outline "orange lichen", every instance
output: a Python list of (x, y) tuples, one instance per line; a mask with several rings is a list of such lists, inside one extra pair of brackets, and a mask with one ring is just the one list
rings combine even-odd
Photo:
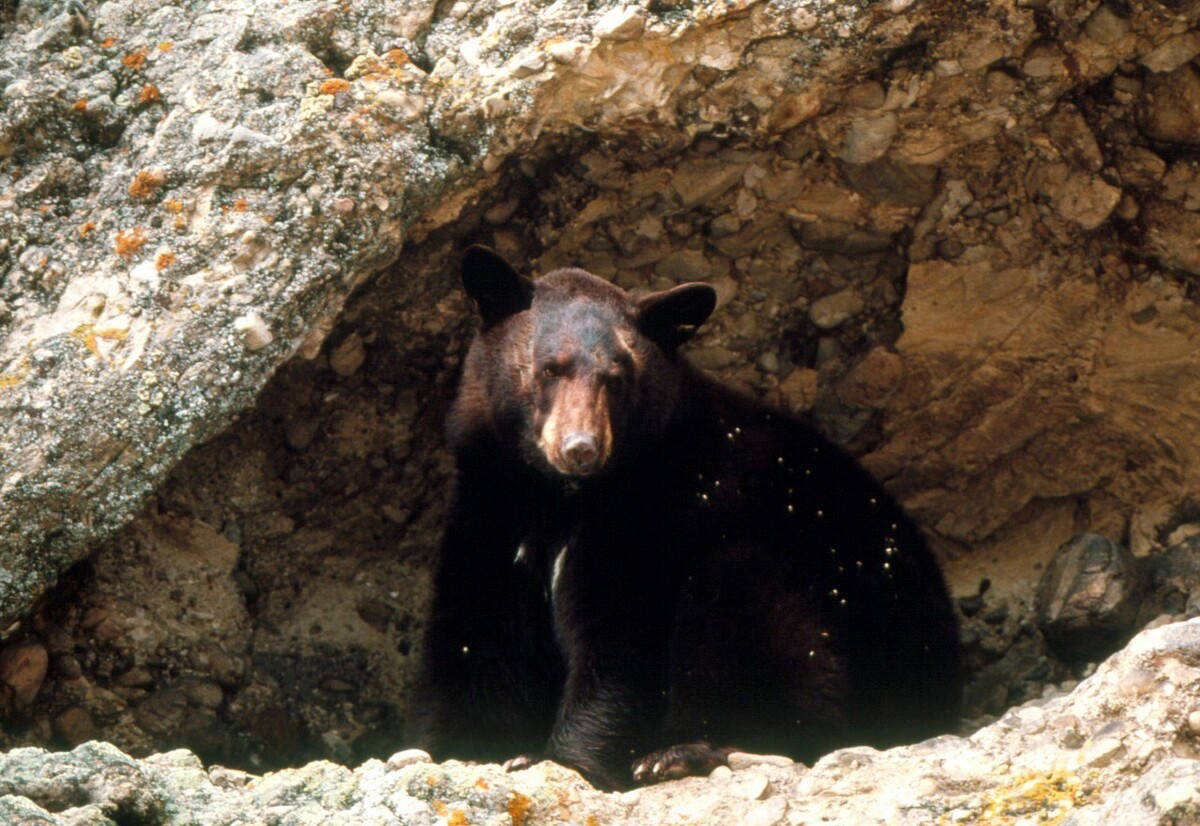
[(79, 233), (81, 238), (86, 238), (88, 234), (94, 230), (96, 226), (95, 222), (93, 220), (89, 220), (80, 226)]
[(139, 103), (144, 104), (154, 102), (161, 100), (161, 94), (158, 88), (152, 84), (146, 84), (143, 87), (139, 96)]
[(129, 54), (122, 58), (122, 63), (127, 67), (133, 70), (138, 71), (143, 68), (146, 60), (146, 52), (142, 48)]
[(466, 815), (462, 810), (455, 809), (451, 811), (447, 821), (448, 826), (469, 826), (469, 821)]
[(585, 822), (585, 826), (599, 826), (599, 822), (594, 815), (588, 815)]
[(144, 229), (139, 226), (129, 231), (121, 230), (115, 234), (115, 251), (117, 255), (126, 260), (131, 260), (134, 254), (145, 244), (147, 239)]
[(401, 49), (395, 48), (385, 52), (384, 57), (396, 65), (401, 66), (411, 62), (409, 55)]
[(165, 41), (157, 45), (158, 51), (165, 53), (170, 51), (173, 47), (173, 43), (170, 41)]
[(239, 198), (234, 201), (233, 207), (234, 211), (239, 212), (244, 212), (248, 206), (247, 201), (243, 198)]
[(531, 798), (513, 790), (509, 795), (507, 807), (513, 826), (523, 826), (533, 802)]
[(155, 261), (156, 270), (162, 271), (175, 263), (176, 257), (174, 253), (169, 251), (164, 251), (158, 255)]
[(129, 195), (136, 199), (145, 199), (154, 193), (165, 181), (165, 174), (160, 170), (140, 170), (135, 176), (129, 187)]
[(481, 777), (476, 780), (474, 785), (478, 788), (486, 791), (490, 789), (489, 784)]
[(85, 111), (87, 108), (87, 99), (81, 98), (73, 104), (73, 109), (76, 111)]
[(169, 199), (164, 202), (163, 206), (168, 210), (175, 213), (180, 213), (183, 209), (183, 203), (177, 199)]
[(333, 95), (348, 90), (350, 86), (349, 82), (341, 78), (333, 78), (322, 82), (319, 88), (318, 93), (322, 95)]
[(100, 45), (101, 47), (106, 49), (110, 48), (115, 45), (117, 41), (115, 37), (110, 36), (103, 41)]
[(5, 389), (14, 386), (20, 381), (20, 377), (14, 374), (0, 374), (0, 389)]

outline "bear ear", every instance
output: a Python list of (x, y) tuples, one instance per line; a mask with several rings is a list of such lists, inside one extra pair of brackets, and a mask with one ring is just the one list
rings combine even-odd
[(461, 276), (465, 290), (477, 303), (485, 326), (490, 326), (516, 313), (529, 308), (532, 302), (534, 287), (533, 282), (517, 273), (506, 260), (490, 248), (480, 245), (473, 245), (465, 251), (461, 267)]
[(715, 290), (711, 286), (701, 283), (687, 283), (664, 291), (648, 294), (639, 298), (636, 303), (635, 313), (638, 326), (641, 331), (665, 349), (671, 350), (690, 339), (715, 308), (717, 299)]

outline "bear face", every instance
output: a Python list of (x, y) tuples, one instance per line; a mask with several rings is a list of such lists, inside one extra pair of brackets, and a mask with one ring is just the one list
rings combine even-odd
[(671, 416), (679, 386), (663, 363), (674, 359), (677, 346), (691, 337), (716, 306), (715, 292), (706, 284), (689, 284), (637, 297), (580, 269), (558, 269), (533, 282), (517, 274), (505, 260), (483, 247), (470, 247), (463, 260), (463, 282), (483, 318), (483, 329), (467, 355), (462, 386), (478, 390), (458, 397), (448, 424), (451, 446), (462, 445), (486, 431), (516, 445), (527, 463), (553, 475), (582, 478), (602, 473), (624, 452), (617, 447), (628, 440), (648, 438)]

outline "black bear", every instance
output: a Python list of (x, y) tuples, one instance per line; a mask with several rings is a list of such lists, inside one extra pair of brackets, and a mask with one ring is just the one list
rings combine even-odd
[(793, 417), (733, 393), (689, 366), (676, 350), (715, 309), (715, 292), (699, 282), (637, 297), (581, 269), (557, 269), (532, 282), (487, 248), (471, 247), (463, 260), (462, 278), (483, 319), (467, 355), (446, 432), (457, 463), (456, 489), (437, 573), (423, 669), (412, 710), (412, 739), (437, 757), (496, 761), (522, 754), (509, 767), (543, 756), (577, 769), (597, 787), (610, 789), (710, 770), (734, 747), (809, 761), (840, 745), (910, 742), (946, 730), (955, 723), (961, 687), (957, 623), (938, 564), (914, 525), (891, 497), (846, 454)]

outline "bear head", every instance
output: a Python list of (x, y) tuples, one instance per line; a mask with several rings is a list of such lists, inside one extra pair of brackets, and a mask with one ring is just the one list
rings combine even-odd
[(484, 436), (515, 448), (525, 463), (552, 474), (569, 477), (593, 477), (621, 463), (631, 450), (644, 449), (667, 426), (678, 404), (683, 373), (677, 360), (676, 348), (691, 337), (716, 306), (716, 293), (709, 285), (694, 283), (637, 296), (579, 268), (557, 269), (533, 281), (519, 274), (501, 256), (483, 246), (468, 248), (462, 263), (462, 284), (478, 306), (483, 325), (467, 353), (458, 395), (447, 423), (451, 446), (459, 449)]

